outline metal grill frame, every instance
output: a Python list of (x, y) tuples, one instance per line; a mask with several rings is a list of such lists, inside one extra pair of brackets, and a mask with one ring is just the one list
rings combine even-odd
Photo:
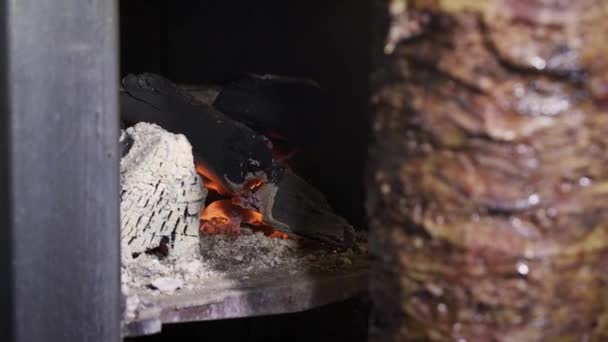
[(118, 114), (117, 95), (118, 73), (118, 23), (117, 0), (57, 0), (53, 1), (9, 0), (2, 3), (0, 30), (0, 104), (2, 111), (0, 118), (0, 277), (0, 290), (3, 296), (0, 306), (0, 330), (7, 341), (81, 341), (104, 342), (120, 340), (120, 278), (118, 152)]

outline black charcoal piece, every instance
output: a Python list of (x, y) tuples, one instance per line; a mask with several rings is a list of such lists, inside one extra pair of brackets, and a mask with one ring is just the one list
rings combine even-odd
[(267, 75), (263, 76), (252, 75), (226, 84), (218, 94), (213, 104), (216, 109), (236, 120), (243, 122), (258, 131), (268, 131), (282, 134), (288, 137), (291, 143), (300, 143), (305, 140), (313, 138), (306, 127), (313, 124), (324, 124), (315, 120), (325, 108), (323, 91), (314, 81)]
[(130, 136), (126, 134), (124, 130), (121, 129), (121, 132), (119, 140), (120, 155), (123, 157), (128, 154), (133, 144), (133, 140)]
[(256, 194), (259, 199), (260, 206), (259, 210), (264, 216), (266, 222), (276, 228), (287, 233), (328, 243), (337, 246), (350, 247), (354, 242), (355, 229), (343, 218), (335, 213), (322, 193), (288, 169), (277, 184), (270, 184), (263, 187)]

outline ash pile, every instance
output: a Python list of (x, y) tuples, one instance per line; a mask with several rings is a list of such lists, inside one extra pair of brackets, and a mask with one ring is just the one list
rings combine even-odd
[(121, 113), (124, 126), (120, 140), (122, 157), (120, 166), (121, 202), (122, 285), (126, 299), (125, 320), (137, 320), (140, 313), (156, 305), (157, 297), (173, 296), (181, 291), (196, 291), (214, 284), (222, 284), (227, 288), (234, 287), (262, 273), (274, 272), (286, 276), (306, 273), (328, 274), (366, 267), (366, 237), (356, 231), (345, 219), (337, 215), (320, 192), (295, 174), (277, 151), (276, 144), (260, 132), (260, 127), (272, 127), (276, 111), (269, 107), (275, 100), (278, 88), (282, 97), (292, 94), (310, 94), (316, 84), (296, 80), (253, 76), (212, 91), (185, 90), (156, 74), (128, 75), (123, 81), (121, 97)]

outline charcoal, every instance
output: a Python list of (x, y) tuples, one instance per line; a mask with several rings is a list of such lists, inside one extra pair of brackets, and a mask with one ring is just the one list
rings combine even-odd
[[(608, 122), (606, 110), (608, 71), (599, 37), (608, 35), (602, 1), (552, 1), (488, 0), (477, 11), (447, 10), (433, 1), (420, 1), (405, 12), (393, 13), (392, 37), (402, 37), (390, 50), (374, 84), (372, 102), (374, 135), (368, 183), (368, 211), (372, 231), (370, 241), (373, 264), (371, 292), (375, 302), (372, 341), (432, 340), (437, 341), (517, 341), (604, 340), (608, 338), (606, 293), (608, 281), (608, 154)], [(419, 19), (415, 36), (408, 33), (398, 34), (402, 17)]]
[(258, 200), (256, 209), (264, 215), (264, 222), (286, 233), (321, 241), (336, 246), (353, 247), (355, 232), (353, 227), (343, 218), (335, 213), (322, 193), (299, 177), (288, 168), (279, 183), (265, 185), (255, 194)]
[(121, 129), (121, 134), (119, 140), (119, 145), (121, 158), (126, 156), (128, 154), (132, 147), (134, 142), (132, 138), (127, 134), (126, 134), (125, 130)]
[(311, 124), (324, 124), (316, 120), (327, 106), (324, 99), (324, 93), (316, 83), (310, 80), (267, 75), (251, 75), (227, 83), (222, 87), (213, 104), (216, 109), (236, 120), (245, 123), (256, 131), (278, 133), (288, 138), (291, 144), (299, 144), (311, 139), (309, 132), (315, 131)]
[(175, 134), (184, 134), (192, 145), (195, 161), (202, 164), (211, 174), (207, 175), (221, 185), (225, 193), (234, 193), (239, 191), (247, 179), (254, 177), (263, 178), (272, 183), (281, 173), (280, 168), (273, 163), (271, 152), (266, 139), (243, 124), (233, 120), (209, 106), (195, 101), (169, 81), (158, 75), (146, 73), (139, 75), (129, 75), (123, 79), (124, 90), (121, 94), (121, 115), (124, 120), (132, 124), (140, 122), (154, 123)]

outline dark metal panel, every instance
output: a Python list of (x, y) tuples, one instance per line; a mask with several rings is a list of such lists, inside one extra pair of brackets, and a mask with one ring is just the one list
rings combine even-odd
[(8, 240), (0, 241), (0, 248), (6, 255), (5, 244), (9, 244), (10, 264), (0, 264), (0, 278), (11, 286), (12, 300), (9, 314), (14, 341), (118, 341), (120, 329), (119, 217), (118, 212), (117, 17), (116, 0), (10, 0), (2, 4), (6, 7), (1, 20), (5, 29), (1, 48), (8, 66), (2, 76), (5, 115), (0, 120), (1, 195), (0, 227)]
[[(8, 341), (12, 341), (14, 336), (14, 321), (13, 309), (14, 305), (12, 293), (13, 293), (13, 287), (11, 265), (11, 232), (8, 225), (11, 220), (11, 216), (12, 208), (9, 200), (10, 170), (8, 166), (9, 158), (9, 142), (11, 138), (9, 126), (9, 116), (6, 114), (8, 109), (7, 92), (2, 90), (7, 89), (6, 69), (6, 58), (5, 49), (7, 41), (6, 38), (6, 22), (2, 20), (2, 16), (0, 15), (0, 330), (4, 338)], [(5, 2), (0, 2), (0, 14), (5, 13)]]

